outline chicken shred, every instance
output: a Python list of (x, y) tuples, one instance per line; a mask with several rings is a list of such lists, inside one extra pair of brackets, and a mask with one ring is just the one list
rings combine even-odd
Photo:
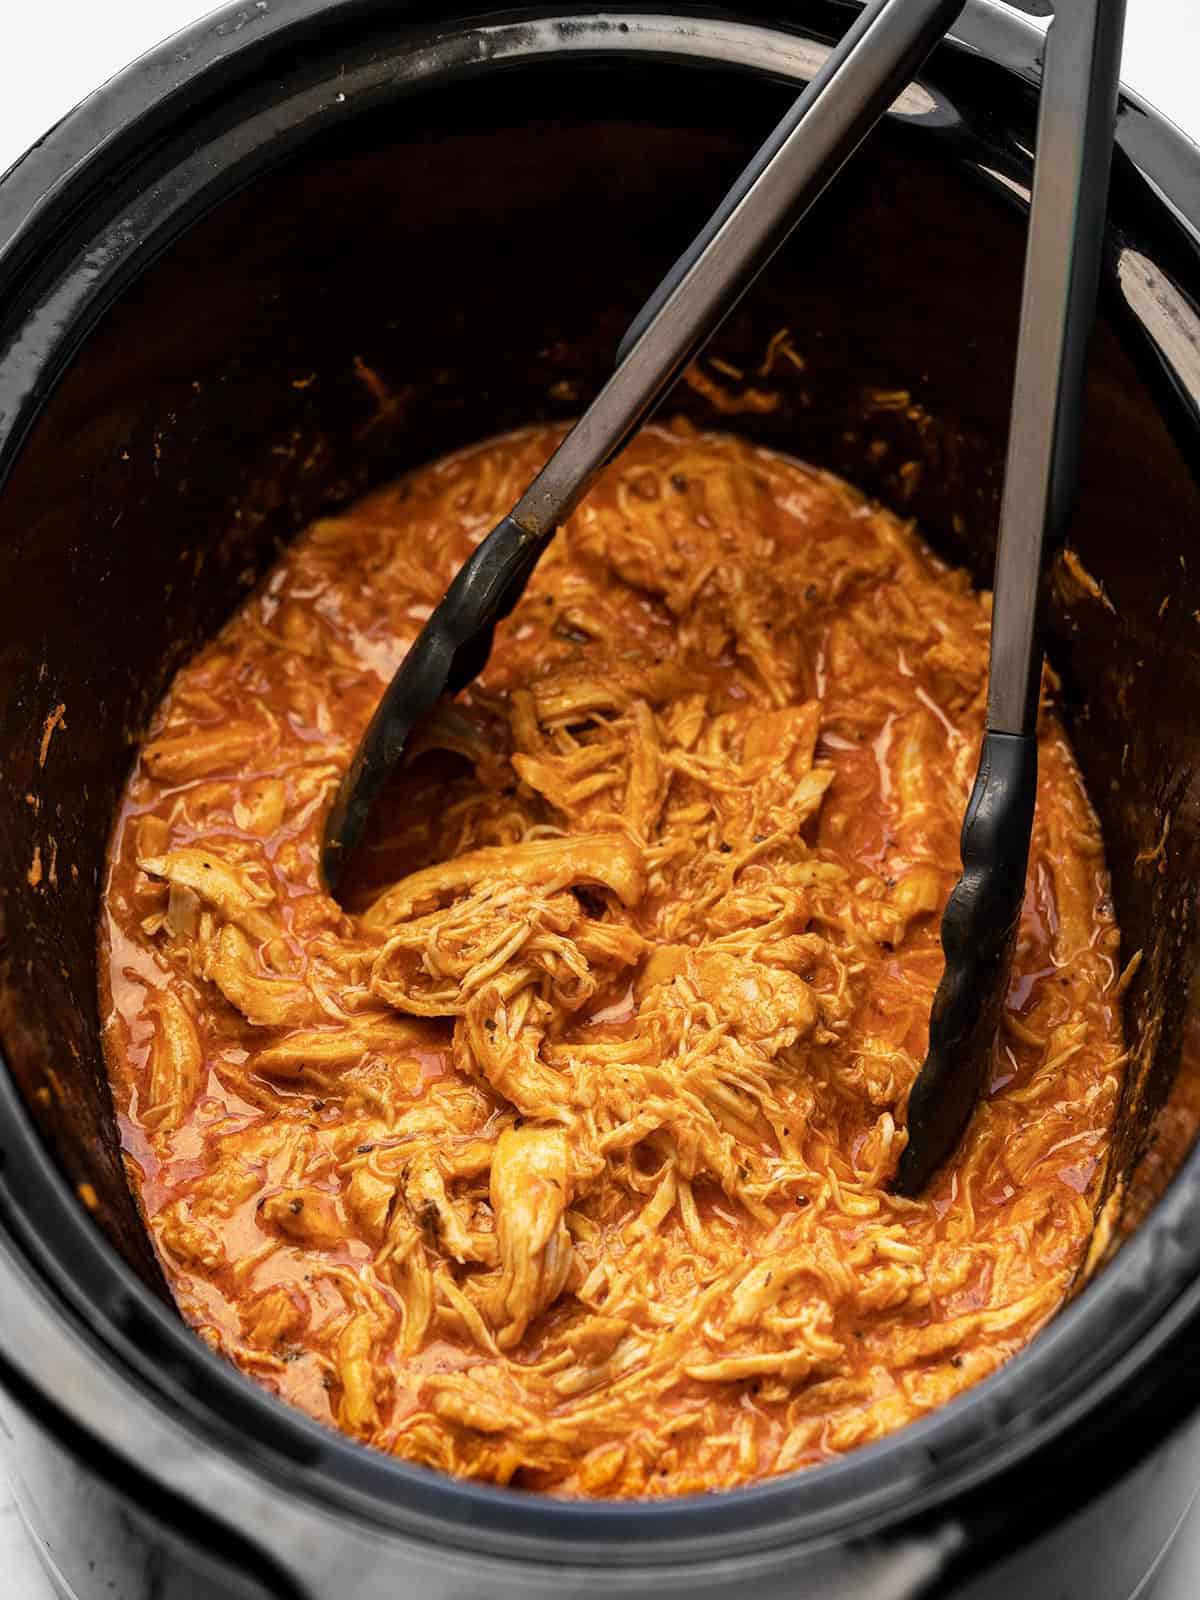
[(728, 1487), (823, 1462), (905, 1424), (992, 1371), (1038, 1332), (1078, 1279), (1102, 1196), (1123, 1063), (1114, 924), (1099, 830), (1050, 699), (1041, 708), (1038, 813), (1011, 990), (984, 1097), (960, 1150), (917, 1202), (890, 1193), (941, 964), (937, 922), (957, 871), (957, 834), (982, 731), (989, 603), (899, 520), (833, 477), (739, 440), (678, 425), (648, 427), (607, 471), (544, 556), (479, 682), (429, 720), (381, 805), (340, 907), (318, 880), (320, 833), (333, 792), (386, 681), (453, 572), (526, 484), (561, 435), (534, 427), (436, 462), (306, 531), (218, 637), (178, 675), (139, 757), (114, 834), (102, 932), (107, 1058), (136, 1192), (183, 1314), (207, 1341), (278, 1394), (370, 1445), (448, 1472), (573, 1497), (653, 1497)]

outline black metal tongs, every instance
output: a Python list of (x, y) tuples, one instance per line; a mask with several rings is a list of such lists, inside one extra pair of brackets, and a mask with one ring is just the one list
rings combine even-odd
[(511, 612), (543, 550), (604, 467), (620, 450), (676, 377), (709, 338), (824, 187), (907, 84), (962, 8), (963, 0), (871, 0), (736, 182), (720, 207), (635, 320), (618, 349), (616, 370), (523, 496), (463, 565), (396, 671), (337, 791), (325, 828), (322, 865), (327, 885), (335, 891), (346, 859), (361, 840), (372, 805), (403, 752), (409, 734), (443, 694), (456, 694), (476, 677), (488, 659), (495, 625)]
[(945, 967), (931, 1010), (928, 1053), (908, 1099), (907, 1138), (894, 1185), (901, 1194), (916, 1195), (959, 1142), (980, 1093), (1008, 986), (1024, 894), (1037, 784), (1037, 722), (1043, 659), (1041, 630), (1045, 574), (1065, 535), (1074, 500), (1083, 404), (1083, 378), (1098, 286), (1114, 131), (1125, 0), (1057, 0), (1045, 49), (1016, 365), (995, 571), (986, 722), (979, 763), (960, 838), (962, 873), (946, 905), (941, 930)]
[[(1074, 478), (1083, 361), (1093, 313), (1111, 148), (1124, 0), (1059, 0), (1046, 51), (1019, 349), (996, 575), (987, 731), (962, 837), (963, 872), (942, 920), (946, 967), (932, 1010), (929, 1053), (910, 1097), (907, 1142), (896, 1182), (901, 1193), (916, 1193), (955, 1146), (975, 1103), (1007, 984), (1024, 885), (1036, 783), (1036, 717), (1041, 668), (1040, 596), (1045, 557), (1064, 529)], [(371, 807), (402, 755), (410, 733), (441, 697), (464, 689), (487, 663), (495, 626), (511, 612), (554, 533), (693, 356), (701, 349), (825, 186), (902, 90), (961, 11), (963, 0), (872, 0), (740, 177), (720, 207), (635, 320), (620, 347), (616, 371), (522, 497), (466, 562), (414, 642), (387, 689), (339, 788), (325, 828), (322, 866), (330, 889), (336, 889), (346, 858), (361, 840)]]

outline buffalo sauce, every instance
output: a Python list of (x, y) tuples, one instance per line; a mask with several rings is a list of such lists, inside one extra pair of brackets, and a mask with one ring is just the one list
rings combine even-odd
[(1053, 1316), (1081, 1270), (1103, 1194), (1123, 1058), (1113, 959), (1118, 945), (1098, 827), (1052, 702), (1042, 703), (1037, 821), (1008, 1007), (982, 1102), (961, 1147), (919, 1201), (889, 1192), (941, 965), (938, 920), (958, 869), (957, 836), (982, 733), (989, 605), (906, 525), (834, 477), (738, 440), (681, 425), (647, 428), (606, 472), (543, 558), (479, 681), (416, 736), (350, 874), (346, 909), (329, 898), (317, 869), (330, 799), (391, 673), (461, 562), (516, 499), (561, 435), (539, 426), (455, 454), (310, 527), (226, 627), (177, 677), (139, 754), (114, 831), (101, 937), (108, 1062), (133, 1186), (182, 1312), (202, 1338), (282, 1397), (373, 1446), (449, 1472), (573, 1496), (655, 1496), (737, 1485), (828, 1459), (900, 1426), (996, 1368)]

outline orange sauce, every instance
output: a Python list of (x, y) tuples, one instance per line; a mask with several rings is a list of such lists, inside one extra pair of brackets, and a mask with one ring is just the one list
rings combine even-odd
[(938, 918), (957, 871), (957, 835), (982, 729), (988, 605), (907, 526), (832, 477), (739, 441), (678, 426), (646, 429), (563, 528), (471, 690), (433, 725), (382, 804), (341, 909), (319, 882), (320, 834), (334, 788), (389, 676), (456, 568), (532, 478), (558, 434), (536, 427), (434, 463), (305, 532), (226, 627), (178, 676), (139, 755), (114, 830), (102, 936), (107, 1055), (132, 1184), (183, 1314), (202, 1337), (282, 1397), (368, 1443), (443, 1470), (575, 1496), (653, 1496), (730, 1486), (828, 1459), (902, 1425), (991, 1371), (1036, 1333), (1070, 1291), (1092, 1236), (1123, 1063), (1113, 960), (1118, 944), (1098, 828), (1053, 703), (1043, 703), (1038, 817), (1012, 987), (983, 1102), (958, 1153), (918, 1202), (889, 1193), (941, 963)]

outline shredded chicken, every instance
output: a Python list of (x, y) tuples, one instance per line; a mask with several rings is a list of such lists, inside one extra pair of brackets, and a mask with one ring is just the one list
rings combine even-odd
[(429, 721), (381, 808), (341, 910), (318, 881), (319, 838), (331, 795), (388, 677), (452, 573), (537, 469), (558, 435), (534, 428), (434, 464), (306, 532), (223, 632), (177, 678), (132, 776), (114, 837), (104, 933), (108, 1060), (139, 1197), (183, 1313), (207, 1341), (285, 1398), (369, 1444), (449, 1472), (576, 1496), (654, 1496), (730, 1486), (822, 1461), (904, 1424), (996, 1368), (1054, 1314), (1081, 1271), (1101, 1199), (1123, 1060), (1114, 927), (1098, 828), (1053, 707), (1043, 705), (1038, 816), (1013, 984), (985, 1095), (960, 1152), (919, 1202), (889, 1193), (941, 964), (937, 922), (957, 869), (957, 834), (982, 729), (988, 605), (905, 525), (826, 473), (680, 423), (640, 435), (561, 531), (497, 642), (482, 680)]

